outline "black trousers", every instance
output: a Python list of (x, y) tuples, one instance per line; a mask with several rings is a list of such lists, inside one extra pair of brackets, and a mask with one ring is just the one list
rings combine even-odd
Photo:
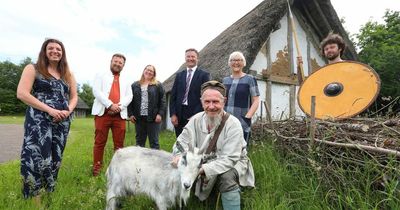
[(178, 118), (178, 125), (174, 127), (176, 136), (177, 137), (182, 133), (183, 129), (186, 125), (188, 123), (188, 119), (192, 116), (188, 116), (188, 114), (187, 114), (189, 110), (188, 111), (188, 106), (184, 105), (182, 105), (182, 109), (181, 114), (182, 112), (181, 116), (177, 116)]
[(145, 147), (147, 137), (149, 137), (150, 148), (154, 149), (158, 149), (160, 148), (159, 143), (160, 123), (152, 122), (148, 122), (147, 120), (147, 116), (142, 116), (138, 118), (140, 119), (136, 119), (135, 129), (136, 133), (136, 145), (141, 147)]

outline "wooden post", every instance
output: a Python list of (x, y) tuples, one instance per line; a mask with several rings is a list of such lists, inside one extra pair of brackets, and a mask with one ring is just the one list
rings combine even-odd
[[(289, 1), (287, 0), (288, 6), (289, 19), (288, 19), (290, 22), (290, 28), (293, 35), (294, 40), (296, 48), (298, 58), (299, 57), (301, 57), (301, 53), (300, 51), (299, 44), (297, 36), (296, 27), (295, 28), (294, 18), (291, 10)], [(298, 74), (299, 86), (305, 79), (303, 65), (300, 63), (297, 67), (298, 72), (296, 73)]]
[(314, 148), (315, 140), (315, 109), (316, 98), (315, 96), (311, 96), (311, 117), (310, 134), (310, 147), (313, 151)]
[(264, 101), (264, 105), (266, 109), (266, 113), (270, 122), (271, 130), (272, 128), (274, 132), (277, 138), (279, 137), (277, 136), (279, 136), (277, 132), (274, 128), (274, 126), (270, 110), (268, 105), (266, 101)]

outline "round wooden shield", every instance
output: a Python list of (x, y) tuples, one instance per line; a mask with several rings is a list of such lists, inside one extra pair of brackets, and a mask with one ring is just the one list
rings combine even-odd
[(350, 61), (340, 62), (327, 65), (321, 68), (309, 76), (300, 87), (298, 94), (298, 102), (300, 107), (307, 115), (311, 116), (311, 97), (315, 95), (315, 118), (320, 119), (344, 119), (352, 117), (367, 109), (375, 100), (380, 90), (380, 80), (378, 74), (369, 66), (358, 62)]

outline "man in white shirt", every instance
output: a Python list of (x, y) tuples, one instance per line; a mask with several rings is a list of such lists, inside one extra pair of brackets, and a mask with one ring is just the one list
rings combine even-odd
[(94, 156), (93, 163), (93, 176), (99, 175), (102, 165), (103, 160), (104, 148), (107, 142), (108, 134), (110, 127), (113, 135), (114, 151), (123, 147), (126, 129), (127, 107), (130, 103), (132, 99), (131, 83), (120, 76), (120, 74), (125, 64), (126, 59), (124, 55), (120, 54), (113, 54), (110, 66), (110, 71), (97, 75), (94, 81), (93, 93), (95, 97), (94, 103), (92, 109), (92, 115), (95, 115), (95, 139), (93, 151)]
[[(213, 188), (216, 187), (221, 194), (222, 203), (224, 210), (240, 210), (240, 186), (245, 187), (254, 187), (254, 171), (250, 160), (247, 156), (246, 143), (240, 121), (235, 117), (230, 115), (223, 110), (226, 99), (226, 90), (224, 85), (217, 81), (211, 81), (204, 83), (201, 87), (201, 103), (204, 110), (192, 116), (177, 140), (185, 151), (192, 147), (199, 148), (199, 154), (205, 154), (203, 162), (200, 168), (199, 174), (202, 178), (196, 182), (195, 195), (202, 201), (208, 198)], [(176, 167), (182, 155), (175, 143), (173, 150), (174, 157), (171, 164)], [(219, 133), (218, 130), (220, 125), (222, 126)]]

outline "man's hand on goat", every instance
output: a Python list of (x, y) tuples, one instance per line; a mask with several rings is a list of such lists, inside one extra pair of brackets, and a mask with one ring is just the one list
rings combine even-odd
[(175, 156), (174, 156), (171, 162), (171, 165), (176, 168), (177, 168), (180, 157), (179, 155)]

